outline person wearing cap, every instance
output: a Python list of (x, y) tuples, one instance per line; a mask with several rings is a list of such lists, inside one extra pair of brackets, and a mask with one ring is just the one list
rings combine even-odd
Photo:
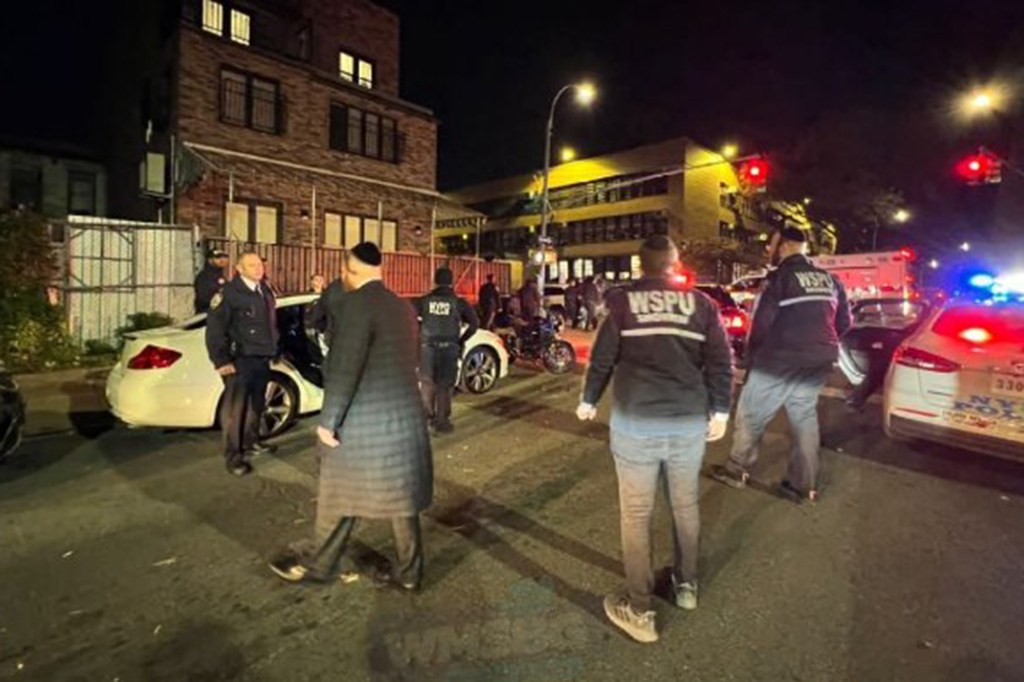
[(758, 460), (760, 441), (768, 425), (780, 408), (785, 407), (793, 437), (787, 473), (779, 484), (779, 492), (794, 502), (817, 502), (819, 495), (819, 456), (820, 438), (817, 405), (820, 393), (838, 357), (839, 338), (852, 324), (846, 293), (841, 283), (807, 259), (806, 233), (792, 226), (774, 232), (768, 245), (770, 264), (776, 267), (768, 276), (756, 301), (747, 347), (747, 376), (738, 401), (735, 432), (730, 456), (726, 465), (712, 467), (712, 478), (736, 488), (745, 487)]
[(220, 294), (226, 281), (225, 276), (225, 270), (228, 266), (229, 258), (227, 253), (218, 249), (210, 249), (207, 253), (207, 262), (194, 279), (194, 309), (197, 314), (209, 311), (213, 300), (216, 295)]
[(676, 605), (686, 610), (697, 608), (699, 530), (698, 485), (706, 443), (724, 437), (730, 408), (732, 377), (732, 352), (715, 302), (694, 288), (677, 284), (670, 278), (679, 253), (673, 241), (662, 234), (646, 239), (639, 252), (643, 278), (608, 292), (608, 314), (600, 327), (593, 347), (577, 414), (579, 420), (594, 420), (598, 402), (614, 376), (610, 432), (610, 445), (617, 473), (626, 593), (606, 596), (603, 607), (611, 622), (637, 641), (648, 643), (658, 640), (653, 607), (654, 573), (652, 566), (650, 524), (659, 483), (663, 476), (673, 520), (674, 561), (671, 575)]
[(265, 408), (266, 390), (270, 377), (270, 361), (279, 354), (279, 334), (276, 318), (276, 300), (272, 291), (263, 284), (264, 262), (257, 253), (247, 252), (240, 256), (236, 265), (237, 274), (212, 301), (207, 320), (205, 338), (209, 359), (225, 383), (219, 418), (224, 437), (224, 452), (227, 470), (235, 476), (244, 476), (252, 472), (251, 458), (255, 455), (270, 453), (275, 448), (259, 443), (260, 424)]
[(356, 246), (345, 255), (342, 275), (347, 292), (328, 301), (333, 334), (327, 361), (323, 405), (317, 430), (320, 460), (315, 533), (317, 548), (309, 554), (280, 556), (269, 565), (280, 578), (292, 582), (349, 582), (354, 575), (350, 565), (342, 567), (352, 533), (359, 519), (386, 519), (391, 523), (397, 558), (388, 583), (412, 592), (420, 587), (425, 567), (419, 514), (430, 505), (434, 488), (431, 446), (417, 385), (417, 362), (416, 321), (410, 304), (386, 288), (382, 280), (382, 256), (377, 246), (367, 242)]
[(455, 294), (453, 287), (453, 273), (448, 267), (437, 268), (434, 279), (435, 289), (415, 302), (415, 306), (420, 322), (421, 347), (420, 362), (421, 391), (424, 408), (433, 429), (439, 433), (451, 433), (454, 429), (451, 420), (452, 397), (457, 379), (459, 358), (465, 342), (476, 333), (479, 327), (478, 317), (470, 304)]

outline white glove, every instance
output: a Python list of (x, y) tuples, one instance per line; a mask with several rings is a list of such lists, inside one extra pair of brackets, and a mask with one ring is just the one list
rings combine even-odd
[(576, 413), (577, 418), (581, 421), (591, 421), (595, 419), (597, 415), (597, 407), (584, 402), (581, 402), (578, 407)]
[(727, 429), (729, 414), (717, 413), (711, 417), (708, 423), (706, 438), (707, 442), (712, 442), (720, 440), (725, 436)]

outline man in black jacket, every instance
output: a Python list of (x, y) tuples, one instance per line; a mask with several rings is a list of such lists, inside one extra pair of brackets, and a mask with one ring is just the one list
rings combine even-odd
[(218, 249), (210, 249), (207, 254), (207, 262), (197, 275), (194, 281), (194, 309), (197, 314), (208, 311), (215, 296), (220, 293), (226, 281), (224, 271), (228, 264), (229, 258), (227, 253)]
[(757, 299), (747, 347), (748, 373), (737, 407), (737, 424), (729, 462), (723, 467), (713, 467), (712, 474), (717, 480), (737, 488), (745, 487), (758, 458), (760, 441), (769, 423), (781, 407), (785, 407), (794, 437), (787, 474), (780, 484), (780, 491), (795, 501), (816, 501), (818, 497), (819, 452), (820, 438), (817, 405), (820, 393), (838, 355), (839, 338), (851, 325), (850, 311), (843, 285), (827, 272), (814, 266), (806, 256), (806, 235), (798, 228), (788, 227), (774, 233), (769, 246), (771, 264), (777, 267), (767, 278)]
[(224, 436), (225, 456), (228, 471), (237, 476), (245, 476), (253, 470), (249, 461), (253, 455), (273, 450), (259, 443), (259, 426), (264, 411), (266, 389), (270, 376), (270, 360), (278, 354), (279, 334), (276, 319), (276, 301), (272, 292), (261, 283), (264, 273), (264, 263), (258, 254), (245, 252), (237, 262), (237, 274), (223, 289), (221, 298), (215, 301), (207, 319), (206, 344), (211, 362), (223, 379), (225, 385), (220, 414), (220, 421)]
[(674, 566), (672, 574), (676, 605), (687, 610), (697, 607), (697, 567), (699, 536), (698, 481), (706, 443), (724, 437), (730, 407), (733, 355), (715, 303), (702, 292), (672, 283), (669, 276), (679, 254), (671, 239), (661, 235), (648, 238), (639, 251), (644, 278), (608, 293), (609, 314), (597, 334), (577, 415), (582, 420), (594, 420), (597, 403), (614, 374), (610, 443), (618, 476), (622, 541), (628, 595), (605, 597), (604, 608), (610, 620), (639, 642), (657, 641), (653, 603), (654, 575), (651, 562), (650, 523), (660, 475), (664, 470), (674, 522)]
[(495, 321), (500, 305), (500, 295), (497, 287), (494, 282), (494, 274), (488, 274), (486, 278), (486, 283), (481, 286), (478, 295), (478, 301), (481, 308), (482, 316), (482, 326), (488, 330), (493, 330)]
[(452, 399), (458, 373), (458, 363), (462, 348), (466, 341), (476, 333), (479, 327), (477, 315), (470, 304), (455, 294), (453, 287), (453, 272), (445, 266), (436, 271), (434, 280), (436, 287), (432, 292), (417, 300), (415, 307), (420, 321), (421, 350), (420, 369), (422, 398), (427, 415), (433, 428), (440, 433), (451, 433), (454, 429), (450, 419)]

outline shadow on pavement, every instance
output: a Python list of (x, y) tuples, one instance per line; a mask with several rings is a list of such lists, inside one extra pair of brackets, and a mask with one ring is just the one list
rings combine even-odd
[[(244, 680), (258, 682), (261, 678), (253, 676), (247, 669), (246, 654), (232, 639), (232, 630), (226, 626), (212, 622), (187, 621), (173, 631), (165, 633), (160, 642), (149, 649), (144, 656), (141, 679), (147, 682), (176, 682), (187, 678), (191, 682)], [(251, 658), (258, 658), (258, 653), (248, 652)]]

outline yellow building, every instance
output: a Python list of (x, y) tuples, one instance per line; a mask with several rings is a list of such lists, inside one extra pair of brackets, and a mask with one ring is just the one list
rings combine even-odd
[[(550, 174), (550, 216), (548, 234), (558, 259), (547, 271), (548, 281), (565, 281), (572, 276), (600, 275), (612, 281), (638, 277), (639, 263), (635, 256), (643, 239), (652, 234), (667, 234), (679, 242), (725, 237), (744, 242), (757, 240), (772, 227), (757, 205), (741, 192), (735, 165), (718, 153), (683, 137), (607, 155), (570, 161), (552, 167)], [(478, 228), (440, 226), (436, 234), (441, 252), (524, 259), (540, 244), (542, 176), (539, 172), (475, 185), (449, 193), (452, 200), (486, 214), (487, 222)]]

